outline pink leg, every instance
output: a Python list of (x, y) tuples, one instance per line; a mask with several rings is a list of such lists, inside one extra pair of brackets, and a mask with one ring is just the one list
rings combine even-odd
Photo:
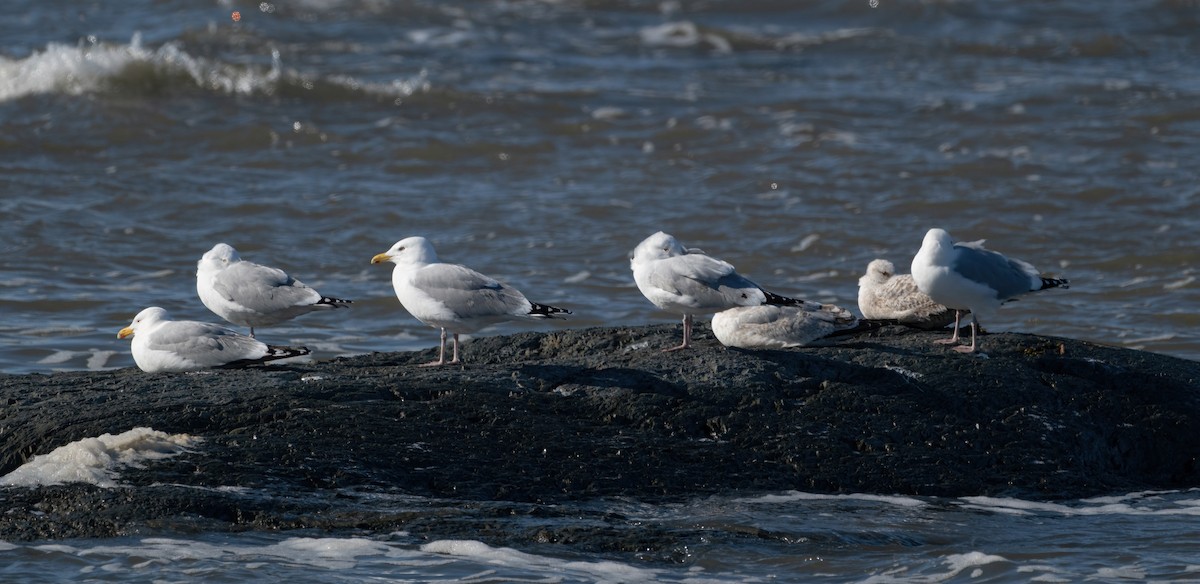
[(956, 309), (955, 312), (955, 316), (954, 331), (952, 337), (948, 339), (942, 339), (934, 341), (935, 344), (957, 344), (959, 341), (959, 334), (961, 311)]
[(688, 314), (683, 317), (683, 324), (684, 328), (683, 333), (683, 340), (682, 344), (674, 347), (662, 350), (664, 352), (670, 352), (690, 348), (690, 339), (692, 330), (693, 320), (692, 315)]
[(447, 363), (449, 364), (457, 364), (461, 363), (459, 356), (459, 334), (454, 332), (453, 337), (453, 355), (452, 360)]
[(952, 348), (956, 351), (965, 354), (975, 352), (977, 347), (976, 342), (978, 323), (976, 318), (972, 314), (971, 331), (971, 343), (969, 347), (960, 345)]
[[(436, 366), (440, 366), (446, 364), (444, 357), (445, 353), (445, 348), (447, 336), (445, 328), (441, 328), (440, 344), (439, 351), (439, 357), (437, 360), (422, 364), (423, 367)], [(455, 358), (457, 361), (457, 335), (455, 335)]]

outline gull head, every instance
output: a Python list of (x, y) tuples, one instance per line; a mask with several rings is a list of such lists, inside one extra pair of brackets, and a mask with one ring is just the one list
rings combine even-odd
[(923, 246), (930, 246), (951, 247), (954, 245), (954, 241), (950, 235), (946, 230), (939, 228), (930, 228), (926, 234), (923, 241)]
[(130, 325), (121, 329), (117, 334), (117, 339), (124, 339), (133, 335), (139, 330), (143, 330), (150, 325), (163, 320), (167, 320), (168, 316), (164, 308), (157, 307), (150, 307), (143, 310), (136, 315)]
[(868, 264), (866, 273), (863, 279), (873, 283), (882, 284), (895, 275), (895, 268), (893, 262), (883, 259), (875, 259)]
[(233, 263), (242, 261), (236, 249), (225, 243), (218, 243), (214, 247), (204, 254), (198, 264), (198, 270), (221, 270)]
[(691, 251), (700, 251), (698, 250), (689, 250), (683, 247), (675, 237), (660, 231), (643, 240), (633, 251), (630, 262), (635, 263), (665, 259), (671, 257), (685, 255)]
[(410, 264), (433, 263), (437, 262), (437, 257), (433, 247), (424, 237), (414, 236), (400, 240), (385, 252), (375, 255), (371, 260), (372, 264), (391, 262), (397, 265)]

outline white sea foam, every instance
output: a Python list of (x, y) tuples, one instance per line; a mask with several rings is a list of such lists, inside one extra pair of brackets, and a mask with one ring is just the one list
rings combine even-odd
[(708, 45), (714, 52), (723, 53), (731, 52), (732, 48), (728, 40), (717, 34), (701, 31), (694, 23), (687, 21), (680, 21), (642, 28), (639, 35), (642, 42), (648, 46), (659, 47), (689, 48), (704, 45)]
[(94, 349), (83, 351), (57, 350), (37, 361), (38, 364), (47, 365), (59, 365), (68, 363), (78, 358), (85, 358), (87, 370), (100, 370), (105, 368), (109, 360), (118, 354), (118, 351)]
[(181, 434), (171, 435), (148, 428), (136, 428), (120, 434), (104, 434), (98, 437), (83, 439), (60, 447), (47, 454), (39, 455), (10, 473), (0, 478), (0, 485), (30, 487), (71, 483), (89, 483), (104, 487), (115, 487), (119, 469), (132, 466), (137, 468), (142, 462), (167, 458), (188, 450), (201, 442), (200, 438)]
[[(976, 568), (994, 563), (1003, 562), (1008, 562), (1009, 560), (1001, 556), (982, 553), (974, 551), (962, 554), (953, 554), (948, 556), (944, 559), (944, 563), (950, 568), (950, 572), (949, 576), (952, 577), (970, 568)], [(979, 577), (979, 573), (973, 572), (971, 576), (973, 578)]]
[(1067, 516), (1095, 516), (1106, 515), (1169, 516), (1173, 515), (1190, 516), (1200, 516), (1200, 502), (1196, 499), (1173, 499), (1169, 502), (1147, 500), (1146, 497), (1157, 493), (1140, 493), (1122, 497), (1106, 497), (1080, 501), (1077, 505), (993, 497), (967, 497), (960, 499), (960, 504), (967, 508), (1017, 515), (1049, 514)]
[(533, 570), (552, 568), (577, 576), (586, 575), (591, 582), (640, 582), (653, 581), (657, 575), (656, 571), (611, 561), (566, 561), (525, 553), (510, 548), (493, 547), (478, 541), (468, 540), (439, 540), (420, 546), (422, 552), (441, 554), (466, 558), (478, 562), (510, 568), (517, 568)]
[(267, 72), (250, 68), (219, 64), (189, 55), (174, 44), (168, 43), (154, 50), (143, 47), (139, 35), (135, 35), (128, 45), (102, 43), (75, 45), (51, 43), (46, 48), (23, 59), (13, 60), (0, 57), (0, 102), (32, 94), (59, 93), (74, 95), (95, 91), (133, 65), (142, 64), (190, 76), (198, 86), (230, 93), (247, 94), (262, 91), (272, 86), (279, 76), (278, 62)]
[[(225, 63), (191, 55), (174, 43), (167, 43), (155, 49), (144, 47), (138, 34), (128, 44), (95, 43), (74, 45), (55, 43), (22, 59), (11, 59), (0, 56), (0, 103), (30, 95), (54, 93), (70, 95), (78, 95), (98, 91), (133, 66), (147, 67), (164, 74), (185, 76), (193, 81), (196, 87), (221, 93), (243, 95), (272, 94), (281, 80), (312, 88), (313, 76), (284, 70), (277, 52), (272, 53), (270, 67)], [(389, 83), (370, 83), (343, 76), (332, 76), (319, 80), (331, 85), (392, 97), (404, 97), (430, 89), (426, 74), (424, 70), (412, 78), (394, 80)]]
[(856, 500), (883, 503), (903, 507), (920, 507), (927, 506), (926, 502), (911, 497), (864, 494), (819, 494), (796, 491), (791, 491), (783, 494), (776, 494), (745, 498), (734, 499), (734, 502), (756, 504), (773, 504), (800, 501), (849, 501)]

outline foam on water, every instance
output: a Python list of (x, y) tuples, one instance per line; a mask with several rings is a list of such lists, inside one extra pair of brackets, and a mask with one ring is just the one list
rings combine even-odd
[(70, 483), (89, 483), (104, 487), (114, 487), (119, 476), (118, 470), (125, 467), (136, 467), (145, 461), (165, 459), (186, 451), (200, 443), (202, 439), (183, 434), (171, 435), (148, 428), (136, 428), (120, 434), (104, 434), (98, 437), (79, 440), (58, 448), (47, 454), (36, 456), (28, 462), (0, 479), (0, 486), (34, 487)]
[(118, 351), (94, 349), (95, 348), (84, 351), (57, 350), (37, 361), (38, 364), (47, 365), (58, 365), (68, 363), (78, 358), (86, 358), (86, 368), (93, 371), (105, 369), (107, 364), (110, 359), (118, 354)]
[(809, 493), (797, 491), (792, 491), (782, 494), (774, 494), (748, 498), (735, 499), (735, 502), (755, 504), (773, 504), (804, 501), (845, 501), (853, 500), (875, 502), (904, 507), (920, 507), (927, 506), (926, 502), (911, 497), (875, 495), (871, 494), (855, 494), (833, 495)]
[[(122, 581), (161, 581), (165, 578), (221, 575), (229, 581), (256, 581), (270, 577), (299, 577), (307, 581), (351, 581), (356, 577), (375, 579), (387, 573), (387, 581), (453, 582), (486, 581), (591, 582), (605, 583), (658, 581), (670, 571), (648, 569), (616, 561), (578, 561), (527, 553), (470, 540), (438, 540), (417, 546), (403, 533), (393, 535), (406, 541), (389, 541), (358, 537), (312, 537), (260, 535), (228, 536), (200, 539), (155, 537), (45, 544), (14, 545), (0, 542), (0, 576), (21, 576), (53, 574), (57, 577), (80, 574)], [(668, 578), (672, 581), (700, 584), (708, 582), (730, 582), (736, 579), (706, 577), (702, 570), (696, 569)]]
[(153, 50), (144, 46), (139, 35), (135, 35), (127, 45), (96, 42), (73, 45), (53, 43), (23, 59), (10, 59), (0, 56), (0, 103), (36, 94), (78, 95), (100, 91), (129, 74), (152, 74), (166, 78), (177, 76), (190, 80), (196, 88), (229, 95), (272, 95), (281, 83), (312, 89), (316, 82), (342, 90), (391, 97), (405, 97), (431, 89), (424, 70), (413, 77), (384, 82), (366, 82), (340, 74), (321, 77), (283, 69), (278, 51), (272, 50), (270, 67), (226, 63), (189, 54), (176, 43), (166, 43)]
[(175, 44), (169, 43), (153, 50), (144, 47), (136, 34), (128, 45), (97, 43), (74, 46), (56, 43), (47, 44), (46, 49), (19, 60), (0, 58), (0, 102), (35, 94), (58, 93), (76, 95), (96, 91), (134, 65), (142, 64), (169, 72), (187, 74), (199, 87), (206, 87), (227, 93), (246, 94), (265, 91), (274, 85), (279, 76), (278, 62), (267, 72), (216, 63), (189, 55)]
[[(601, 583), (640, 582), (655, 581), (661, 572), (613, 561), (565, 561), (561, 559), (531, 554), (508, 548), (490, 546), (482, 542), (470, 540), (439, 540), (420, 546), (423, 552), (461, 557), (475, 562), (528, 572), (539, 573), (560, 574), (569, 577), (571, 581), (578, 580)], [(689, 582), (717, 581), (718, 580), (688, 579)]]
[(1051, 514), (1071, 516), (1130, 515), (1138, 516), (1147, 515), (1163, 516), (1172, 515), (1200, 516), (1200, 499), (1185, 499), (1173, 498), (1167, 503), (1156, 499), (1157, 492), (1146, 492), (1117, 497), (1103, 497), (1083, 500), (1073, 505), (1058, 503), (1030, 501), (1018, 499), (991, 497), (966, 497), (959, 500), (960, 504), (968, 508), (1018, 515)]

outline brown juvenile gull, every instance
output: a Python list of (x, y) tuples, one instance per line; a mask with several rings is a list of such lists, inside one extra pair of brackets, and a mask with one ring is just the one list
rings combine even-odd
[(1057, 287), (1069, 288), (1069, 280), (1042, 277), (1039, 271), (1030, 264), (984, 248), (982, 242), (956, 243), (944, 229), (932, 228), (925, 235), (922, 246), (912, 261), (911, 271), (918, 288), (934, 300), (956, 311), (955, 329), (951, 339), (936, 341), (942, 344), (956, 344), (959, 340), (959, 321), (962, 311), (970, 310), (972, 319), (971, 326), (972, 336), (970, 347), (956, 345), (953, 349), (964, 354), (977, 350), (977, 335), (980, 317), (989, 318), (1006, 302), (1029, 293)]
[(896, 274), (893, 263), (883, 259), (875, 259), (868, 264), (866, 274), (859, 279), (858, 306), (864, 318), (894, 320), (901, 324), (922, 329), (940, 329), (955, 321), (955, 311), (935, 302), (926, 294), (920, 291), (910, 274)]
[(766, 291), (753, 282), (737, 273), (732, 265), (704, 254), (701, 250), (684, 248), (673, 236), (660, 231), (646, 238), (635, 248), (631, 256), (631, 266), (636, 284), (644, 296), (659, 308), (683, 316), (683, 340), (680, 345), (664, 350), (671, 351), (689, 348), (694, 315), (714, 313), (740, 306), (755, 306), (766, 305), (817, 308), (821, 304), (780, 296)]
[[(429, 326), (442, 329), (438, 360), (423, 365), (434, 366), (459, 363), (459, 334), (472, 333), (493, 324), (507, 320), (562, 318), (562, 314), (571, 314), (569, 310), (531, 302), (518, 290), (464, 266), (439, 262), (433, 247), (424, 237), (409, 237), (396, 243), (387, 251), (373, 256), (371, 263), (391, 262), (395, 265), (392, 276), (394, 291), (401, 304), (414, 317)], [(445, 360), (447, 330), (453, 334), (453, 358), (449, 361)]]

